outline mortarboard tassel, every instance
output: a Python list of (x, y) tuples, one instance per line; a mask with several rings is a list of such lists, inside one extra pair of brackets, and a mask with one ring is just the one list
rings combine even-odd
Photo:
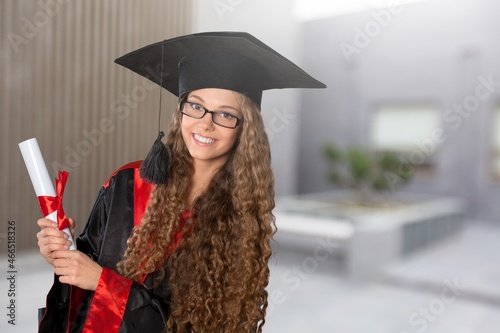
[(154, 142), (154, 144), (141, 164), (140, 171), (140, 176), (146, 181), (153, 184), (164, 184), (167, 182), (170, 169), (171, 154), (170, 150), (165, 146), (161, 140), (164, 136), (164, 132), (160, 130), (161, 108), (161, 101), (163, 85), (163, 58), (164, 48), (162, 43), (161, 71), (160, 69), (160, 93), (159, 104), (158, 127), (158, 136)]
[(171, 156), (170, 150), (165, 146), (161, 140), (165, 134), (161, 131), (160, 131), (157, 138), (154, 143), (141, 165), (140, 170), (140, 176), (145, 180), (150, 183), (157, 184), (165, 184), (167, 181), (170, 168), (170, 164)]

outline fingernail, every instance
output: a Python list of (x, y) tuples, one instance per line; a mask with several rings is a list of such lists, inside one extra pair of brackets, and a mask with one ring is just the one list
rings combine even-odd
[(57, 228), (57, 223), (53, 222), (52, 225), (52, 227)]
[(64, 237), (67, 239), (70, 237), (66, 234), (64, 234)]

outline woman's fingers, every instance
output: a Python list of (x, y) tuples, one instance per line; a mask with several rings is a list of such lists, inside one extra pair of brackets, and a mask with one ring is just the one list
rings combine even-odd
[(57, 223), (56, 223), (53, 221), (46, 218), (42, 218), (37, 221), (38, 226), (42, 229), (47, 228), (57, 228)]
[(42, 242), (42, 244), (54, 243), (59, 244), (64, 244), (68, 242), (68, 235), (67, 235), (62, 231), (57, 229), (47, 228), (46, 228), (41, 230), (41, 231), (37, 233), (37, 239)]
[(55, 268), (54, 272), (57, 276), (58, 274), (60, 282), (70, 284), (88, 290), (96, 290), (100, 276), (102, 272), (102, 267), (81, 252), (76, 250), (70, 250), (68, 251), (56, 251), (53, 253), (54, 259), (53, 264)]
[(51, 252), (60, 249), (68, 249), (71, 244), (71, 242), (67, 239), (63, 237), (44, 237), (38, 241), (38, 245), (39, 247), (43, 247), (50, 251)]
[(68, 239), (69, 237), (62, 231), (57, 229), (57, 224), (49, 219), (44, 218), (37, 220), (37, 223), (41, 229), (36, 236), (38, 240), (38, 244), (40, 251), (41, 255), (45, 258), (45, 260), (51, 264), (53, 264), (53, 255), (52, 255), (54, 251), (65, 250), (69, 249), (71, 243)]

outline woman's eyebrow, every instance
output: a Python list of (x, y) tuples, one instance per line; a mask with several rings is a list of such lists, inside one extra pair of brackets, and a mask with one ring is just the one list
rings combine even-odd
[[(235, 111), (239, 113), (241, 113), (239, 109), (236, 107), (228, 105), (222, 105), (216, 108), (219, 109), (230, 109)], [(197, 99), (200, 103), (204, 103), (205, 102), (203, 98), (197, 95), (189, 95), (186, 100), (188, 100), (189, 102), (190, 98), (192, 98)]]
[(217, 108), (219, 109), (230, 109), (235, 111), (239, 113), (240, 113), (239, 109), (235, 107), (227, 105), (222, 105)]
[(192, 97), (193, 98), (197, 99), (201, 102), (204, 102), (203, 98), (200, 97), (196, 95), (190, 95), (185, 99), (187, 100)]

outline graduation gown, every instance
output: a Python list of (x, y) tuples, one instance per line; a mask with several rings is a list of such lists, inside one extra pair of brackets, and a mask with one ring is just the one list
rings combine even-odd
[[(46, 307), (41, 314), (38, 332), (110, 332), (165, 332), (165, 323), (168, 317), (170, 293), (167, 286), (168, 270), (166, 272), (165, 282), (154, 288), (146, 288), (152, 285), (155, 273), (148, 275), (142, 285), (120, 275), (116, 271), (116, 264), (121, 261), (127, 247), (126, 243), (134, 226), (139, 224), (148, 202), (152, 186), (141, 179), (139, 175), (140, 161), (126, 165), (113, 174), (109, 180), (102, 186), (83, 232), (76, 240), (77, 248), (102, 266), (103, 270), (95, 292), (79, 289), (81, 288), (61, 284), (56, 276), (52, 287), (47, 296)], [(64, 303), (64, 288), (69, 288), (69, 302)]]

